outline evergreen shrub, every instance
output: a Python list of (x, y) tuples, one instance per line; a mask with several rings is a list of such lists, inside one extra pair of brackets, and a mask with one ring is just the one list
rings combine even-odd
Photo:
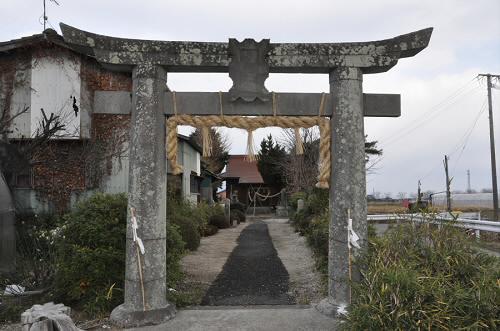
[(237, 221), (238, 224), (242, 222), (246, 222), (246, 215), (241, 211), (237, 209), (231, 211), (230, 218), (231, 216), (231, 222), (232, 224), (233, 220)]
[(199, 223), (194, 219), (187, 216), (181, 215), (176, 216), (170, 220), (177, 226), (183, 241), (185, 242), (185, 248), (192, 251), (196, 250), (199, 247), (201, 238)]
[[(88, 199), (79, 203), (73, 211), (63, 216), (59, 236), (56, 241), (57, 253), (57, 259), (54, 292), (56, 299), (83, 311), (92, 316), (106, 314), (113, 308), (123, 302), (123, 291), (125, 272), (125, 242), (127, 218), (127, 199), (125, 194), (107, 194), (97, 193)], [(167, 279), (168, 285), (177, 281), (182, 277), (179, 263), (185, 245), (178, 232), (176, 226), (167, 224)]]
[(230, 227), (230, 223), (229, 222), (226, 218), (224, 214), (218, 214), (211, 216), (209, 220), (209, 224), (218, 228), (219, 229), (224, 229)]
[(301, 199), (305, 202), (307, 197), (307, 193), (305, 192), (296, 192), (290, 195), (289, 204), (293, 209), (293, 210), (297, 210), (297, 202), (300, 198)]

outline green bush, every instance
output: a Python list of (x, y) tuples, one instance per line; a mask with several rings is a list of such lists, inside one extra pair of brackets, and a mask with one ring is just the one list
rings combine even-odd
[(306, 208), (295, 213), (291, 218), (291, 222), (294, 227), (295, 231), (299, 232), (299, 234), (304, 235), (306, 235), (309, 231), (309, 230), (311, 223), (312, 216)]
[(316, 217), (311, 220), (309, 229), (307, 233), (307, 241), (313, 252), (316, 259), (316, 266), (323, 274), (327, 274), (328, 270), (328, 259), (329, 237), (329, 222), (330, 220), (329, 213), (324, 213)]
[(209, 224), (218, 228), (219, 229), (224, 229), (230, 227), (230, 223), (229, 222), (226, 218), (224, 214), (218, 214), (211, 216), (209, 220)]
[(210, 224), (208, 224), (204, 231), (203, 236), (211, 236), (217, 233), (219, 229), (217, 226)]
[(231, 202), (230, 207), (231, 213), (234, 210), (238, 210), (242, 212), (242, 213), (246, 213), (247, 207), (246, 205), (240, 202)]
[[(117, 195), (97, 193), (89, 199), (78, 204), (74, 211), (64, 216), (59, 236), (57, 240), (57, 267), (54, 291), (57, 299), (72, 305), (78, 309), (82, 309), (91, 316), (108, 313), (111, 309), (123, 302), (123, 291), (125, 272), (125, 247), (127, 199), (123, 193)], [(182, 276), (179, 262), (184, 250), (184, 243), (175, 225), (167, 224), (166, 232), (167, 236), (167, 282), (169, 286), (180, 280)]]
[(191, 218), (184, 216), (179, 216), (172, 219), (173, 224), (177, 225), (183, 241), (186, 243), (185, 247), (190, 250), (193, 251), (199, 247), (201, 238), (199, 224)]
[[(168, 196), (167, 207), (167, 218), (179, 226), (180, 233), (191, 233), (193, 221), (196, 225), (199, 235), (201, 236), (211, 231), (206, 231), (206, 228), (209, 224), (209, 219), (215, 215), (224, 215), (224, 210), (219, 204), (209, 205), (204, 202), (202, 202), (196, 205), (184, 200), (171, 195), (172, 196)], [(187, 240), (195, 240), (192, 238), (188, 238), (183, 235), (183, 239), (187, 242)], [(190, 219), (192, 222), (185, 222), (185, 219)], [(188, 227), (187, 229), (183, 229), (184, 226)]]
[(166, 241), (166, 250), (167, 254), (166, 259), (166, 265), (167, 285), (172, 288), (176, 283), (182, 279), (183, 275), (181, 268), (180, 261), (184, 253), (185, 249), (185, 243), (183, 240), (178, 227), (174, 224), (167, 222), (166, 231), (167, 240)]
[(305, 192), (297, 192), (290, 195), (289, 204), (293, 209), (293, 210), (297, 210), (297, 201), (300, 199), (306, 201), (307, 195), (307, 193)]
[(305, 202), (306, 207), (309, 211), (310, 214), (315, 215), (320, 215), (327, 211), (329, 206), (329, 190), (314, 188), (307, 197), (306, 204)]
[(80, 203), (75, 210), (63, 217), (64, 223), (58, 245), (56, 283), (56, 295), (61, 297), (69, 304), (76, 304), (90, 314), (105, 312), (124, 301), (122, 294), (118, 295), (107, 296), (109, 289), (123, 289), (124, 271), (127, 200), (125, 194), (115, 195), (107, 195), (99, 193)]
[(246, 222), (246, 215), (241, 211), (237, 209), (231, 211), (230, 218), (231, 216), (231, 223), (232, 223), (234, 219), (238, 224), (242, 222)]
[(391, 229), (383, 236), (373, 238), (369, 245), (369, 249), (357, 263), (361, 268), (363, 277), (361, 282), (353, 286), (353, 304), (350, 306), (345, 328), (351, 330), (417, 330), (498, 329), (500, 325), (500, 287), (498, 283), (500, 276), (500, 266), (499, 259), (475, 251), (463, 233), (458, 229), (448, 226), (437, 227), (426, 225), (401, 225)]

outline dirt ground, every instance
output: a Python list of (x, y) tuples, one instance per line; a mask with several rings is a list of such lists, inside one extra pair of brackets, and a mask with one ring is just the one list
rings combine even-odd
[(288, 219), (269, 219), (265, 221), (268, 225), (270, 235), (279, 257), (290, 275), (290, 293), (295, 299), (297, 304), (307, 304), (316, 303), (323, 299), (325, 294), (322, 293), (321, 278), (315, 267), (312, 253), (306, 242), (304, 237), (294, 232), (293, 228), (287, 223)]

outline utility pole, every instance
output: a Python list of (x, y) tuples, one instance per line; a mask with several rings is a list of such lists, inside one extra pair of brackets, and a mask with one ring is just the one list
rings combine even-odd
[(471, 193), (472, 192), (470, 178), (470, 171), (468, 168), (467, 173), (467, 193)]
[(421, 203), (421, 182), (422, 181), (418, 180), (417, 197), (417, 202), (416, 200), (417, 206), (418, 209)]
[(450, 212), (451, 212), (451, 195), (450, 188), (451, 180), (453, 180), (449, 178), (448, 167), (448, 157), (449, 156), (445, 155), (444, 160), (444, 164), (446, 179), (446, 193), (447, 207), (447, 211)]
[(485, 74), (481, 74), (478, 76), (487, 78), (488, 103), (489, 109), (489, 120), (490, 142), (490, 151), (491, 159), (492, 179), (493, 201), (494, 211), (493, 220), (498, 222), (498, 194), (497, 183), (496, 164), (495, 147), (494, 138), (493, 115), (492, 103), (491, 88), (492, 87), (491, 78), (494, 77), (497, 79), (500, 79), (500, 75)]

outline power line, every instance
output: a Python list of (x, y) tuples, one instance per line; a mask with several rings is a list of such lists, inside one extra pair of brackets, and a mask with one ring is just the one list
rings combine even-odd
[[(477, 124), (479, 119), (482, 114), (486, 109), (486, 101), (484, 101), (473, 121), (471, 126), (467, 129), (462, 137), (461, 137), (451, 153), (448, 154), (448, 157), (452, 155), (458, 151), (462, 146), (460, 154), (456, 161), (455, 161), (453, 166), (456, 167), (464, 151), (470, 137), (473, 131)], [(437, 164), (429, 170), (426, 174), (419, 179), (422, 180), (429, 176), (433, 172), (441, 165)]]
[(428, 115), (441, 111), (446, 109), (455, 103), (462, 97), (470, 93), (479, 88), (479, 86), (473, 86), (472, 89), (468, 86), (477, 78), (475, 77), (469, 81), (465, 84), (456, 90), (447, 97), (441, 101), (437, 104), (433, 106), (427, 111), (421, 115), (419, 119), (407, 126), (400, 129), (391, 135), (386, 138), (379, 139), (386, 145), (391, 144), (395, 141), (410, 133), (424, 124), (429, 123), (429, 119)]
[(445, 106), (446, 107), (436, 109), (432, 111), (430, 116), (426, 117), (423, 117), (410, 125), (411, 129), (406, 128), (406, 131), (394, 136), (386, 142), (385, 141), (384, 146), (389, 146), (397, 142), (404, 137), (412, 133), (416, 130), (422, 127), (431, 123), (436, 119), (447, 111), (452, 110), (451, 106), (455, 105), (457, 103), (464, 97), (468, 95), (472, 92), (478, 92), (480, 91), (479, 87), (474, 87), (463, 94), (458, 98), (454, 100), (450, 103)]
[[(474, 121), (472, 126), (467, 133), (459, 155), (455, 162), (454, 161), (453, 168), (455, 169), (459, 162), (467, 145), (467, 144), (472, 133), (476, 126), (481, 115), (485, 112), (486, 108), (486, 99), (482, 106)], [(458, 148), (452, 152), (452, 154), (458, 151)]]

